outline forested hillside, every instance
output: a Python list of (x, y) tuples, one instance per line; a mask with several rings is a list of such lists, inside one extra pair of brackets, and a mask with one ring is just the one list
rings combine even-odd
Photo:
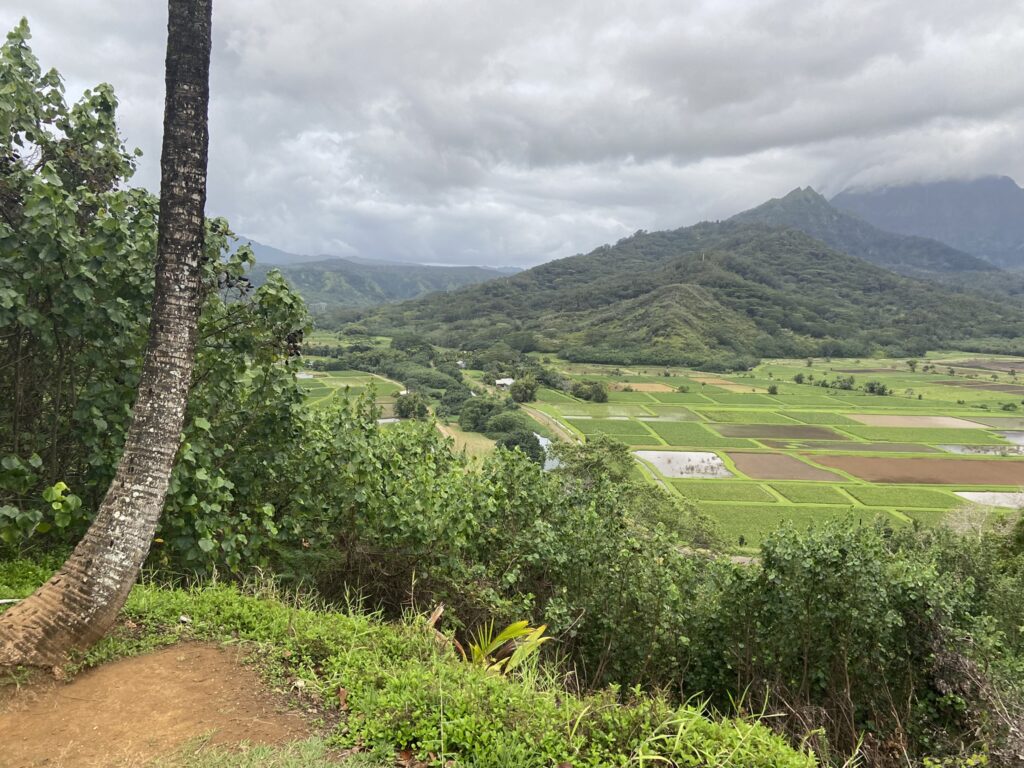
[(492, 342), (514, 331), (526, 331), (529, 344), (576, 359), (596, 362), (685, 364), (710, 368), (741, 365), (761, 356), (864, 355), (883, 348), (897, 354), (914, 353), (977, 337), (1015, 338), (1024, 330), (1024, 311), (971, 295), (956, 295), (944, 288), (904, 277), (832, 249), (801, 232), (738, 222), (727, 222), (652, 233), (641, 233), (590, 253), (548, 263), (509, 278), (364, 313), (361, 327), (379, 333), (413, 332), (445, 346), (471, 347)]
[(995, 272), (992, 264), (929, 238), (895, 234), (882, 230), (866, 221), (837, 209), (810, 187), (795, 189), (781, 199), (772, 199), (761, 205), (732, 217), (731, 221), (797, 229), (821, 241), (840, 252), (859, 257), (878, 265), (906, 275), (927, 276), (936, 273)]
[(474, 266), (446, 267), (413, 264), (358, 262), (337, 258), (277, 266), (261, 264), (257, 252), (257, 261), (250, 273), (256, 285), (264, 284), (269, 272), (276, 270), (299, 292), (314, 311), (324, 311), (340, 307), (363, 307), (418, 297), (424, 294), (452, 289), (487, 281), (503, 275), (500, 271)]

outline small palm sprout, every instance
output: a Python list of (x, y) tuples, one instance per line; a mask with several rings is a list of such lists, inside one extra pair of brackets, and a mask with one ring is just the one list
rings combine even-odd
[(509, 625), (496, 635), (493, 621), (480, 627), (473, 635), (469, 646), (471, 663), (483, 666), (490, 671), (504, 674), (510, 672), (539, 651), (540, 646), (552, 638), (543, 636), (547, 626), (531, 627), (526, 619)]

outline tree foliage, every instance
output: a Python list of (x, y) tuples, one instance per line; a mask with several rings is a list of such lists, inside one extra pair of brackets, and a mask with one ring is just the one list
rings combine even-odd
[[(0, 539), (13, 547), (66, 546), (80, 538), (109, 482), (122, 448), (141, 367), (154, 284), (157, 200), (145, 191), (128, 187), (135, 156), (124, 148), (115, 125), (116, 100), (110, 86), (100, 85), (70, 107), (64, 100), (62, 82), (54, 70), (43, 74), (27, 45), (28, 27), (22, 22), (0, 50), (7, 130), (2, 134), (6, 167), (0, 177), (0, 393), (7, 405), (0, 423)], [(240, 530), (265, 530), (273, 500), (249, 498), (248, 508), (229, 519), (223, 507), (243, 489), (257, 489), (264, 469), (274, 474), (274, 454), (293, 431), (291, 423), (303, 416), (289, 358), (306, 315), (301, 300), (276, 276), (254, 291), (245, 276), (252, 255), (243, 247), (229, 256), (230, 232), (224, 220), (208, 221), (204, 270), (207, 294), (200, 323), (196, 368), (182, 447), (172, 481), (157, 557), (190, 563), (208, 560), (215, 540), (210, 534), (223, 524), (240, 533), (220, 539), (217, 547), (231, 552), (258, 549)], [(53, 498), (57, 482), (65, 487)]]

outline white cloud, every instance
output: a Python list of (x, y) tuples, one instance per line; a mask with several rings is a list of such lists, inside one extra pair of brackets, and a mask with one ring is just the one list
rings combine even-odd
[[(806, 183), (832, 193), (846, 186), (1003, 172), (1024, 180), (1024, 7), (1016, 0), (981, 0), (968, 6), (954, 0), (712, 0), (683, 4), (666, 0), (624, 4), (607, 0), (472, 2), (466, 0), (326, 3), (319, 0), (216, 0), (209, 211), (228, 216), (238, 231), (290, 251), (347, 253), (448, 263), (529, 264), (582, 251), (637, 230), (680, 226), (705, 218), (720, 218)], [(0, 19), (9, 28), (21, 14), (30, 17), (40, 60), (63, 71), (72, 94), (100, 80), (113, 82), (121, 99), (121, 123), (127, 140), (146, 151), (138, 181), (157, 187), (165, 19), (162, 5), (124, 0), (7, 0)]]

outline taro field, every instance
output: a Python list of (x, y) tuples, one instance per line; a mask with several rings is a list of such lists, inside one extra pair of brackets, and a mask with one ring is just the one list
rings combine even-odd
[(879, 519), (895, 527), (914, 524), (931, 525), (972, 504), (983, 505), (987, 514), (1024, 505), (1024, 359), (945, 352), (914, 360), (774, 360), (742, 374), (716, 374), (680, 369), (644, 368), (616, 369), (609, 366), (562, 364), (561, 369), (573, 379), (604, 381), (609, 389), (608, 403), (584, 402), (557, 390), (541, 390), (536, 407), (557, 420), (581, 440), (603, 433), (628, 444), (651, 480), (690, 500), (717, 519), (727, 538), (739, 549), (753, 547), (767, 533), (787, 521), (800, 527), (829, 518), (853, 516), (866, 522)]
[(325, 404), (331, 400), (336, 393), (347, 393), (353, 397), (362, 394), (372, 388), (375, 394), (375, 401), (381, 409), (381, 417), (390, 418), (394, 416), (393, 408), (396, 393), (402, 389), (401, 384), (378, 375), (359, 371), (330, 371), (326, 372), (307, 370), (299, 374), (299, 384), (306, 396), (306, 402), (314, 407)]

